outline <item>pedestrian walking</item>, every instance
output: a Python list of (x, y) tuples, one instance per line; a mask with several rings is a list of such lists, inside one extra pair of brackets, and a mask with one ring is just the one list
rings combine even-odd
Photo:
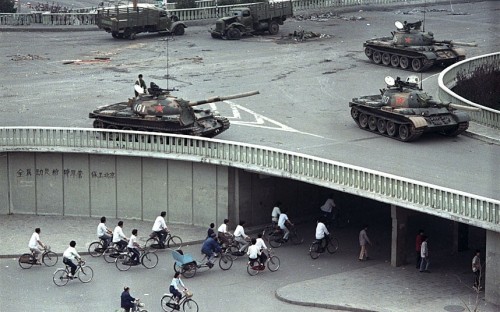
[(424, 231), (421, 229), (420, 229), (416, 237), (416, 268), (419, 269), (420, 269), (421, 256), (421, 250), (422, 240), (424, 235)]
[(359, 257), (359, 261), (371, 260), (370, 259), (368, 255), (368, 244), (370, 245), (372, 244), (367, 234), (368, 226), (369, 225), (364, 225), (362, 229), (359, 234), (359, 242), (361, 249)]
[(431, 272), (428, 270), (430, 262), (429, 259), (428, 239), (428, 237), (424, 235), (422, 240), (421, 251), (421, 255), (420, 272), (429, 273)]
[(482, 271), (481, 261), (480, 254), (480, 250), (476, 250), (475, 256), (473, 257), (472, 262), (472, 271), (474, 275), (474, 280), (473, 289), (477, 291), (481, 290), (483, 288), (480, 286), (480, 282)]

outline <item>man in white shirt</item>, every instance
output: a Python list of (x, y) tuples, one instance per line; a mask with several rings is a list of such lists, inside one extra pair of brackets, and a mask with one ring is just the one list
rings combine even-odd
[(322, 213), (325, 217), (328, 222), (332, 220), (333, 214), (333, 210), (336, 206), (334, 201), (333, 198), (333, 194), (330, 194), (328, 198), (324, 204), (320, 207), (320, 209)]
[(278, 225), (280, 229), (284, 231), (284, 233), (283, 240), (286, 241), (288, 240), (288, 237), (290, 233), (290, 231), (287, 226), (287, 222), (290, 226), (293, 226), (286, 213), (287, 213), (287, 210), (284, 210), (280, 215), (278, 221)]
[(263, 251), (268, 249), (263, 239), (262, 238), (262, 233), (259, 233), (255, 244), (261, 252), (259, 259), (261, 263), (261, 264), (265, 264), (267, 259), (267, 254)]
[(109, 230), (105, 224), (106, 222), (106, 217), (102, 216), (100, 220), (100, 223), (97, 228), (97, 237), (103, 241), (103, 248), (104, 250), (108, 247), (112, 240), (112, 234), (111, 230)]
[(223, 246), (226, 247), (230, 245), (228, 237), (232, 236), (231, 235), (228, 231), (228, 227), (229, 219), (224, 219), (224, 223), (219, 226), (218, 231), (218, 238)]
[(152, 232), (153, 230), (158, 236), (160, 248), (164, 248), (164, 242), (168, 232), (168, 229), (164, 219), (166, 215), (166, 211), (162, 211), (160, 215), (156, 219), (152, 228)]
[(74, 262), (75, 259), (79, 261), (81, 260), (81, 258), (75, 248), (76, 244), (76, 242), (75, 241), (71, 241), (68, 248), (64, 251), (63, 256), (63, 263), (71, 267), (71, 271), (68, 275), (68, 277), (73, 278), (76, 271), (77, 267), (77, 266)]
[(260, 248), (257, 246), (256, 245), (256, 239), (252, 237), (251, 244), (248, 248), (247, 254), (249, 258), (250, 265), (254, 265), (254, 261), (258, 260), (261, 254)]
[(325, 237), (330, 234), (327, 228), (324, 223), (324, 219), (322, 217), (321, 219), (317, 221), (317, 224), (315, 236), (316, 240), (320, 241), (320, 252), (323, 252), (325, 247), (326, 247), (326, 242)]
[(244, 254), (244, 250), (248, 247), (249, 243), (246, 239), (250, 238), (249, 237), (249, 236), (245, 234), (243, 226), (245, 223), (245, 221), (240, 221), (239, 225), (236, 228), (234, 232), (235, 241), (239, 243), (240, 248), (239, 249), (239, 253), (243, 255)]
[(132, 233), (132, 234), (128, 242), (128, 251), (132, 253), (130, 260), (132, 264), (138, 264), (139, 262), (140, 257), (140, 253), (138, 249), (140, 246), (137, 241), (137, 236), (138, 230), (133, 228)]
[(428, 242), (428, 237), (424, 235), (421, 247), (421, 257), (420, 272), (430, 273), (429, 268), (430, 261), (429, 260), (429, 255)]
[(272, 224), (275, 226), (277, 224), (279, 217), (280, 213), (281, 215), (280, 205), (281, 207), (281, 202), (277, 201), (279, 202), (276, 202), (274, 207), (272, 211)]
[(113, 243), (117, 245), (118, 245), (119, 250), (123, 250), (127, 245), (128, 240), (129, 240), (125, 235), (122, 228), (123, 228), (123, 221), (119, 221), (113, 232)]
[(42, 252), (40, 248), (44, 248), (45, 244), (40, 240), (40, 236), (39, 235), (41, 232), (40, 228), (36, 228), (30, 239), (28, 246), (31, 252), (33, 252), (35, 257), (37, 260), (37, 264), (40, 264), (40, 256)]

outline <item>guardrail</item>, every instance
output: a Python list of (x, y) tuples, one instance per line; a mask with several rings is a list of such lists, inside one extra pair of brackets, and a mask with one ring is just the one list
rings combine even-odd
[(438, 91), (438, 97), (445, 102), (451, 102), (467, 106), (472, 106), (481, 108), (481, 112), (468, 112), (472, 120), (476, 122), (496, 129), (500, 129), (500, 111), (495, 110), (470, 101), (453, 92), (451, 89), (456, 86), (459, 73), (470, 73), (474, 72), (476, 68), (486, 65), (489, 68), (494, 68), (498, 71), (500, 71), (500, 52), (496, 52), (467, 59), (452, 65), (448, 67), (439, 74), (438, 81), (439, 88)]
[(462, 222), (500, 233), (500, 201), (468, 193), (355, 166), (303, 154), (255, 145), (180, 135), (152, 134), (143, 132), (81, 128), (51, 128), (5, 127), (0, 129), (0, 152), (42, 152), (108, 154), (182, 160), (228, 166), (281, 177), (293, 179), (350, 193), (392, 204)]

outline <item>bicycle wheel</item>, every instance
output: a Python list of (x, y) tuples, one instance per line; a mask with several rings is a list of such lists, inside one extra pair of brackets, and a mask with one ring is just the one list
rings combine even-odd
[(58, 256), (55, 252), (49, 251), (42, 255), (42, 261), (46, 266), (51, 267), (58, 263)]
[(169, 294), (165, 294), (161, 299), (161, 306), (163, 310), (163, 311), (168, 312), (174, 311), (175, 309), (175, 304), (173, 296)]
[(108, 247), (103, 254), (104, 258), (104, 259), (107, 263), (111, 263), (115, 262), (118, 257), (119, 257), (120, 253), (115, 247)]
[(56, 270), (53, 275), (53, 281), (55, 285), (59, 286), (63, 286), (67, 284), (69, 280), (68, 275), (67, 277), (68, 272), (64, 269), (61, 268), (61, 269)]
[(270, 239), (269, 243), (273, 248), (277, 248), (281, 246), (282, 246), (283, 242), (283, 236), (281, 235), (274, 235), (276, 236), (271, 236)]
[(301, 244), (303, 241), (303, 240), (298, 234), (296, 230), (294, 230), (290, 232), (290, 238), (291, 242), (295, 245)]
[(157, 238), (155, 237), (148, 239), (145, 244), (145, 248), (146, 250), (155, 251), (159, 249), (159, 242)]
[(89, 254), (93, 257), (98, 257), (102, 255), (104, 251), (103, 248), (102, 243), (97, 241), (92, 243), (91, 243), (88, 248), (88, 250)]
[(254, 276), (258, 274), (260, 270), (256, 269), (255, 270), (255, 266), (250, 264), (247, 264), (247, 272), (249, 275)]
[(151, 269), (155, 267), (158, 263), (158, 257), (156, 253), (152, 252), (147, 252), (142, 256), (141, 261), (142, 265), (148, 269)]
[(226, 250), (226, 255), (232, 259), (233, 261), (237, 259), (239, 257), (237, 256), (239, 253), (239, 248), (237, 246), (231, 245)]
[(233, 259), (229, 256), (226, 254), (222, 254), (219, 260), (219, 267), (223, 270), (228, 270), (232, 267), (233, 263)]
[(82, 266), (79, 271), (78, 274), (78, 278), (82, 283), (86, 283), (90, 282), (93, 278), (93, 269), (89, 266)]
[(118, 270), (122, 271), (126, 271), (130, 269), (131, 266), (130, 261), (131, 263), (130, 256), (126, 254), (120, 254), (120, 255), (116, 260), (115, 264)]
[(332, 254), (336, 252), (337, 251), (339, 247), (339, 243), (337, 238), (331, 238), (328, 243), (327, 248), (328, 253)]
[(26, 269), (27, 269), (31, 268), (36, 261), (32, 255), (28, 253), (24, 253), (26, 254), (21, 255), (19, 259), (18, 258), (18, 262), (21, 268)]
[(194, 276), (196, 273), (197, 269), (197, 265), (193, 263), (189, 263), (191, 264), (187, 264), (183, 265), (181, 275), (186, 278), (190, 278)]
[(310, 246), (309, 250), (309, 254), (312, 259), (317, 259), (319, 257), (320, 253), (318, 249), (320, 248), (320, 244), (316, 241), (314, 241)]
[(188, 312), (198, 312), (198, 305), (195, 301), (191, 299), (186, 299), (182, 306), (183, 311)]
[(174, 271), (177, 273), (181, 273), (182, 271), (182, 267), (177, 264), (177, 262), (174, 262)]
[(167, 247), (170, 248), (178, 249), (182, 247), (182, 239), (178, 236), (172, 236), (168, 239), (167, 243)]
[(280, 259), (276, 256), (271, 256), (268, 261), (267, 264), (268, 269), (272, 272), (274, 272), (278, 270), (280, 266)]

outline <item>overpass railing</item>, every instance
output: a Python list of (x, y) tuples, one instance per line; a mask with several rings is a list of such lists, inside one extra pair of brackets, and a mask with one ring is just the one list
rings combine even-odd
[(467, 59), (452, 65), (448, 67), (440, 73), (438, 80), (438, 97), (445, 102), (451, 102), (467, 106), (472, 106), (481, 108), (481, 112), (468, 112), (472, 120), (483, 125), (497, 129), (500, 129), (500, 111), (492, 109), (470, 101), (453, 92), (451, 89), (456, 86), (459, 74), (468, 73), (473, 73), (478, 68), (485, 66), (488, 68), (493, 68), (500, 72), (500, 52), (496, 52)]
[(142, 132), (83, 128), (51, 128), (5, 127), (0, 129), (0, 152), (43, 152), (109, 154), (182, 160), (234, 167), (270, 175), (293, 179), (350, 193), (466, 223), (494, 231), (500, 232), (500, 201), (452, 189), (405, 178), (398, 176), (303, 154), (266, 147), (220, 140), (178, 135), (156, 134)]

